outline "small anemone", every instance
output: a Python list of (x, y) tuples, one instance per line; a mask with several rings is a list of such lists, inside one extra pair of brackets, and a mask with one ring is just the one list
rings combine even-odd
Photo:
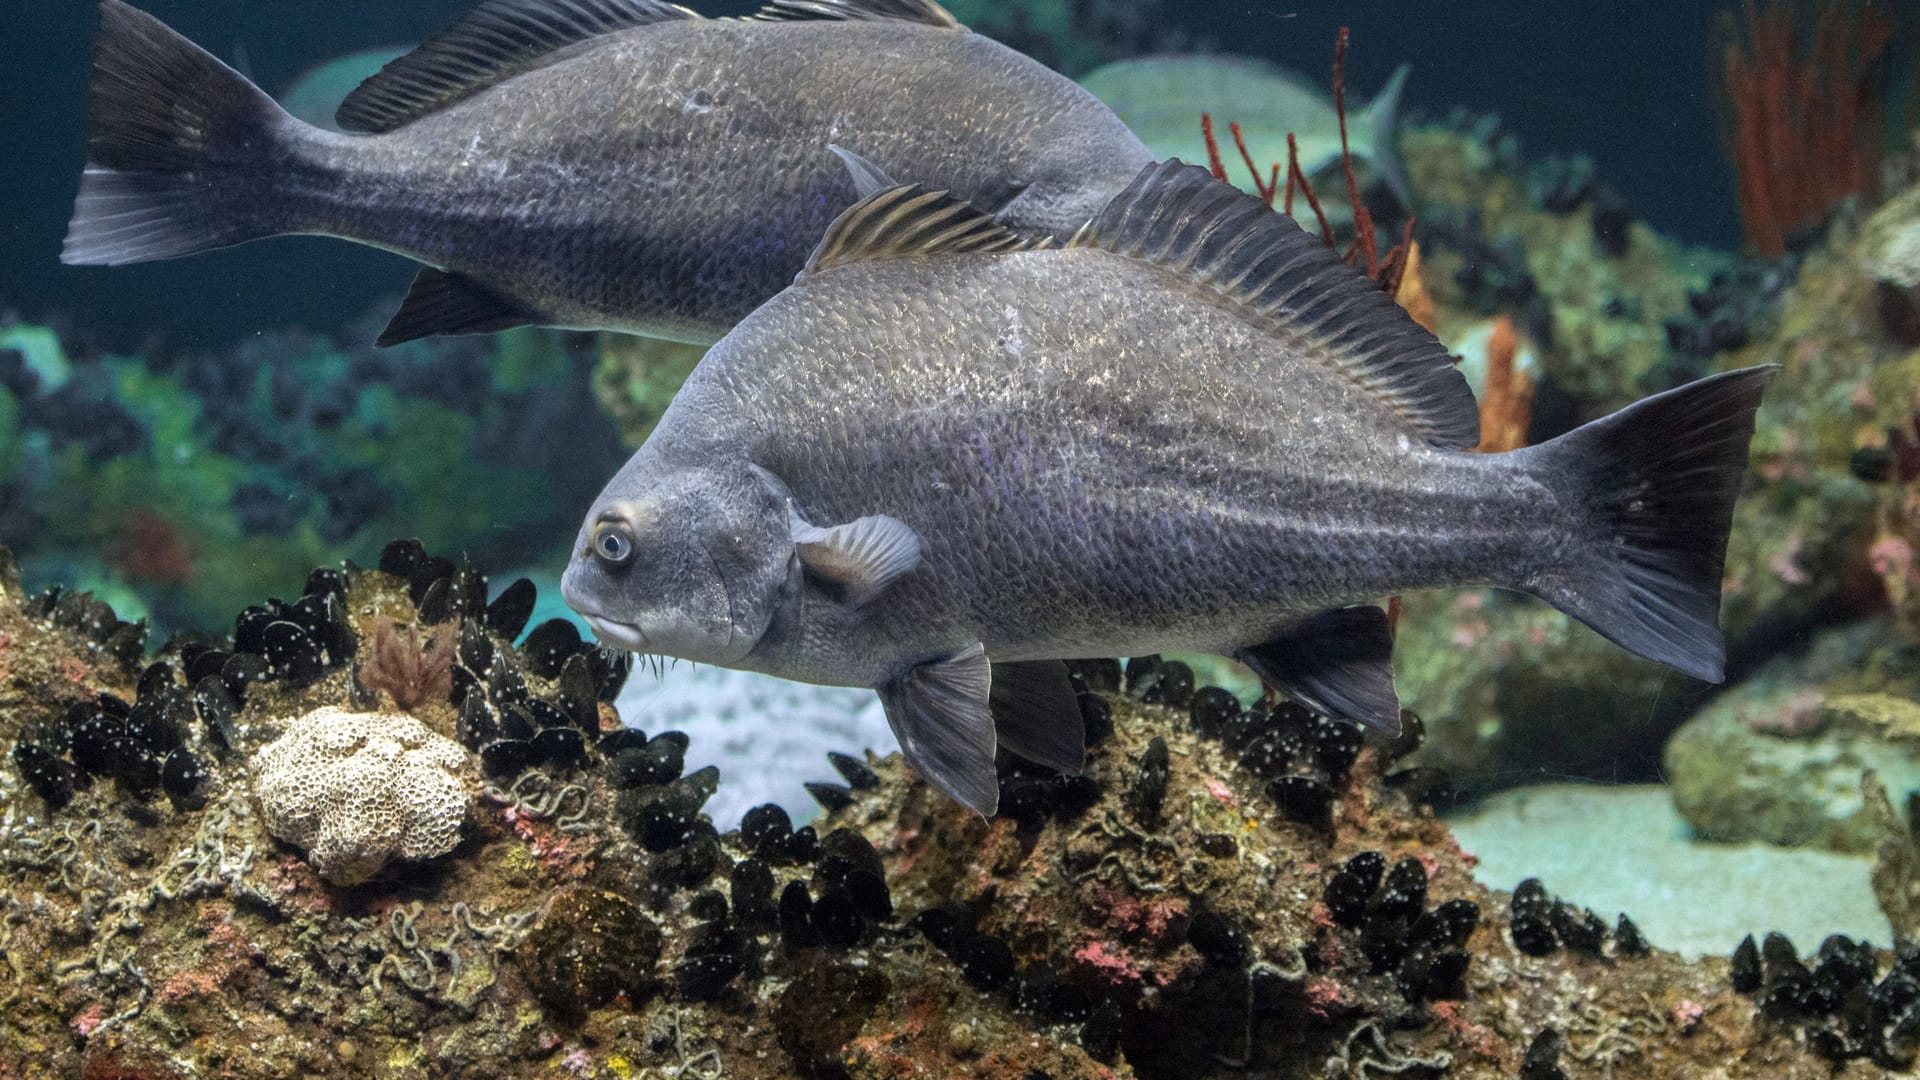
[(452, 688), (452, 671), (455, 649), (438, 631), (423, 641), (416, 625), (406, 624), (403, 635), (398, 623), (383, 621), (376, 629), (368, 656), (357, 671), (360, 684), (368, 690), (386, 693), (398, 709), (409, 712), (432, 701), (449, 698)]

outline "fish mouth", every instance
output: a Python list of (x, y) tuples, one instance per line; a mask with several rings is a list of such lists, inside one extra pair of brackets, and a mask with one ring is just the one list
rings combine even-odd
[(643, 631), (635, 624), (623, 622), (599, 615), (579, 613), (603, 644), (610, 644), (633, 653), (646, 653), (652, 651), (648, 645)]

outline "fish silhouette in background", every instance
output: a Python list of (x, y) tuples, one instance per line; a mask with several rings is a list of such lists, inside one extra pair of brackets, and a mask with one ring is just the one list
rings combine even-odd
[(1541, 597), (1630, 651), (1707, 681), (1720, 679), (1725, 655), (1717, 614), (1726, 539), (1769, 367), (1728, 372), (1652, 397), (1549, 442), (1509, 453), (1477, 455), (1477, 404), (1443, 345), (1315, 236), (1196, 167), (1153, 165), (1064, 247), (1035, 246), (945, 193), (895, 187), (865, 200), (836, 221), (800, 279), (719, 342), (588, 514), (562, 582), (565, 599), (611, 645), (818, 683), (876, 687), (909, 762), (940, 789), (985, 815), (996, 808), (995, 744), (1059, 770), (1079, 767), (1084, 735), (1063, 659), (1183, 651), (1231, 655), (1313, 710), (1392, 732), (1399, 725), (1387, 618), (1371, 599), (1418, 589), (1495, 585)]
[(62, 260), (113, 265), (163, 259), (279, 234), (328, 234), (393, 251), (426, 264), (380, 343), (533, 324), (620, 330), (707, 344), (790, 282), (837, 213), (892, 178), (948, 187), (1023, 236), (1069, 232), (1093, 215), (1153, 157), (1093, 95), (1027, 57), (965, 29), (933, 0), (777, 0), (749, 19), (709, 19), (662, 0), (489, 0), (456, 25), (366, 80), (339, 108), (340, 135), (297, 121), (232, 69), (148, 15), (116, 0), (105, 0), (90, 102), (88, 155)]
[[(1268, 61), (1250, 57), (1194, 55), (1141, 57), (1109, 64), (1082, 77), (1081, 83), (1109, 106), (1160, 157), (1206, 162), (1209, 154), (1199, 119), (1204, 112), (1236, 122), (1254, 160), (1288, 162), (1288, 134), (1295, 135), (1301, 167), (1311, 177), (1342, 162), (1340, 119), (1335, 102), (1322, 85)], [(1348, 145), (1353, 158), (1367, 162), (1405, 208), (1413, 205), (1397, 145), (1402, 96), (1411, 67), (1403, 63), (1371, 101), (1348, 116)]]

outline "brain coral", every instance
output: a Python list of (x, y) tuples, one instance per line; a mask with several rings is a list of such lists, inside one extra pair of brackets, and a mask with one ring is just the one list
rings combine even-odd
[(277, 838), (307, 850), (309, 862), (330, 882), (347, 886), (367, 879), (393, 858), (431, 858), (457, 845), (470, 796), (461, 774), (470, 762), (465, 749), (406, 715), (394, 713), (355, 713), (327, 706), (297, 718), (280, 738), (258, 750), (251, 762), (254, 792), (269, 831)]

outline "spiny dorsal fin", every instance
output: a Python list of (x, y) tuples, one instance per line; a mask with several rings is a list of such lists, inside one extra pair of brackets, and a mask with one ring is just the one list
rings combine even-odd
[(1469, 449), (1479, 442), (1479, 412), (1471, 390), (1442, 343), (1416, 323), (1364, 274), (1346, 264), (1324, 243), (1260, 201), (1177, 159), (1150, 166), (1073, 238), (1070, 247), (1095, 247), (1153, 263), (1204, 282), (1235, 303), (1319, 345), (1336, 368), (1392, 407), (1430, 445), (1444, 449)]
[(832, 223), (795, 282), (803, 281), (807, 275), (839, 265), (869, 260), (970, 252), (999, 252), (1044, 249), (1052, 244), (1051, 238), (1035, 241), (1025, 239), (996, 223), (990, 216), (945, 191), (931, 191), (915, 184), (886, 189), (854, 204)]
[(916, 22), (945, 29), (966, 30), (965, 26), (934, 0), (774, 0), (750, 18), (765, 21), (839, 20), (898, 20)]
[(377, 133), (391, 130), (526, 71), (542, 66), (560, 51), (608, 33), (658, 23), (703, 18), (691, 10), (662, 0), (487, 0), (446, 31), (392, 62), (354, 90), (339, 108), (335, 119), (343, 130)]

